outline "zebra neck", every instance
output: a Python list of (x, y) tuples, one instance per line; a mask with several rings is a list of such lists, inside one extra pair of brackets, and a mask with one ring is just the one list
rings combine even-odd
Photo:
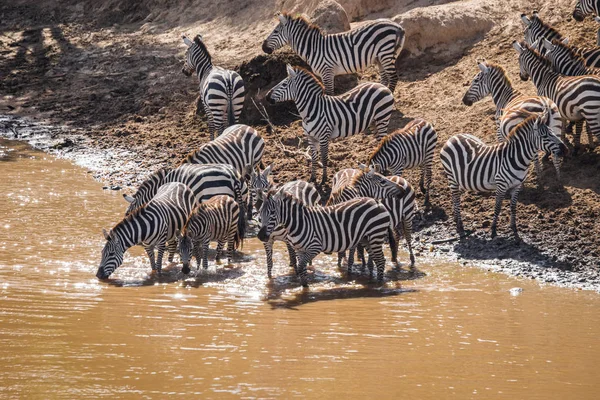
[(325, 39), (325, 37), (321, 32), (316, 29), (311, 28), (302, 23), (297, 29), (291, 29), (289, 40), (290, 47), (304, 60), (311, 64), (311, 60), (314, 58), (323, 56), (317, 51), (315, 54), (315, 49), (323, 49), (322, 43)]
[(298, 202), (292, 202), (289, 204), (282, 204), (282, 219), (279, 224), (283, 225), (291, 234), (302, 232), (303, 233), (307, 232), (310, 228), (308, 222), (307, 224), (309, 211), (306, 207)]
[(552, 99), (555, 90), (557, 79), (562, 75), (540, 64), (534, 65), (532, 69), (531, 78), (533, 82), (537, 89), (539, 95), (548, 97)]
[(320, 104), (324, 99), (325, 96), (321, 87), (316, 83), (314, 83), (314, 87), (309, 87), (302, 91), (300, 96), (297, 97), (295, 101), (297, 108), (303, 119), (307, 117), (316, 113), (320, 112), (322, 108)]
[(115, 235), (115, 239), (117, 239), (121, 244), (124, 251), (133, 246), (141, 242), (141, 240), (136, 240), (138, 239), (130, 234), (136, 235), (136, 231), (134, 226), (130, 226), (128, 230), (122, 230)]
[[(528, 131), (529, 132), (522, 132), (518, 133), (518, 136), (512, 138), (505, 143), (505, 147), (511, 160), (515, 160), (520, 161), (520, 165), (525, 169), (527, 169), (536, 154), (537, 154), (541, 147), (539, 138), (535, 137), (533, 133)], [(514, 167), (514, 162), (512, 164)]]
[(199, 82), (203, 82), (213, 69), (213, 66), (211, 62), (207, 60), (205, 60), (205, 62), (198, 65), (196, 69), (197, 74)]
[(499, 86), (492, 86), (492, 97), (495, 105), (497, 109), (504, 109), (508, 103), (517, 97), (520, 96), (520, 92), (516, 90), (509, 84), (506, 83)]

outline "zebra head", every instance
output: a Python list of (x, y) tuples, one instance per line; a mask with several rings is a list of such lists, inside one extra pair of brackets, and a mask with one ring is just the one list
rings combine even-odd
[(102, 230), (106, 240), (105, 246), (102, 251), (102, 258), (96, 276), (100, 279), (106, 279), (122, 264), (125, 250), (122, 243), (112, 230), (109, 232)]
[(543, 150), (547, 152), (555, 155), (558, 157), (562, 157), (568, 154), (568, 149), (562, 141), (547, 124), (548, 122), (549, 114), (547, 110), (536, 118), (533, 124), (533, 130), (534, 134), (540, 141), (540, 146), (539, 150)]
[(404, 196), (404, 188), (388, 179), (384, 176), (380, 174), (380, 166), (376, 164), (372, 164), (368, 167), (360, 163), (359, 168), (362, 172), (356, 175), (350, 184), (350, 186), (354, 186), (362, 196), (378, 199), (396, 197)]
[(578, 0), (576, 4), (572, 15), (575, 20), (580, 22), (584, 20), (587, 15), (594, 14), (599, 15), (600, 3), (596, 0)]
[(299, 75), (297, 71), (292, 67), (288, 64), (286, 65), (286, 69), (288, 76), (269, 91), (266, 96), (267, 100), (272, 104), (276, 103), (295, 99), (295, 91), (296, 93), (295, 83)]
[(526, 44), (533, 47), (533, 44), (538, 40), (545, 38), (549, 40), (562, 38), (562, 35), (555, 29), (551, 26), (543, 22), (540, 18), (537, 11), (534, 11), (530, 20), (525, 14), (521, 14), (521, 19), (525, 27), (524, 36)]
[(250, 189), (253, 193), (254, 197), (257, 201), (257, 208), (260, 208), (260, 204), (264, 201), (265, 193), (269, 191), (273, 186), (269, 179), (270, 174), (272, 169), (272, 165), (268, 165), (262, 172), (253, 170), (250, 176)]
[(189, 274), (190, 270), (189, 266), (191, 259), (193, 247), (193, 243), (188, 231), (185, 226), (182, 233), (178, 230), (176, 231), (176, 235), (178, 242), (177, 246), (180, 257), (182, 264), (182, 273)]
[(469, 88), (463, 97), (462, 102), (468, 106), (472, 106), (476, 102), (484, 98), (491, 93), (490, 88), (490, 77), (492, 69), (488, 67), (487, 63), (483, 62), (478, 62), (478, 66), (480, 71), (474, 78)]
[(256, 238), (264, 242), (268, 242), (273, 231), (274, 231), (275, 227), (279, 225), (279, 204), (281, 201), (278, 196), (274, 191), (269, 191), (263, 201), (262, 206), (259, 213), (260, 217), (261, 227)]
[[(562, 41), (556, 40), (549, 41), (546, 39), (542, 39), (541, 45), (546, 51), (545, 56), (550, 62), (554, 70), (562, 74), (566, 74), (569, 71), (573, 71), (575, 67), (579, 67), (582, 71), (586, 69), (584, 62), (568, 45), (568, 39), (564, 38)], [(567, 75), (573, 75), (571, 72)]]
[(282, 47), (288, 43), (289, 37), (289, 28), (291, 24), (289, 24), (291, 17), (285, 14), (277, 13), (279, 23), (263, 43), (262, 45), (262, 49), (266, 54), (270, 54), (274, 51)]
[(513, 47), (519, 55), (519, 61), (520, 71), (519, 73), (521, 80), (526, 81), (528, 80), (531, 74), (531, 66), (536, 58), (534, 51), (528, 46), (524, 43), (519, 43), (516, 39), (513, 43)]
[(211, 57), (202, 39), (201, 35), (196, 35), (192, 42), (187, 36), (183, 35), (182, 38), (184, 43), (187, 47), (184, 64), (182, 69), (182, 73), (187, 76), (191, 76), (194, 72), (198, 72), (198, 76), (202, 76), (202, 72), (198, 70), (207, 65), (211, 65)]

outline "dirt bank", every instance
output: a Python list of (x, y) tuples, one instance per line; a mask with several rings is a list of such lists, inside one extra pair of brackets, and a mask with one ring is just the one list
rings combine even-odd
[[(258, 45), (275, 24), (271, 14), (278, 9), (275, 3), (250, 1), (233, 8), (233, 2), (208, 3), (176, 2), (157, 1), (136, 5), (127, 1), (101, 2), (67, 2), (59, 9), (50, 2), (19, 1), (0, 5), (2, 20), (0, 39), (0, 73), (2, 77), (0, 113), (65, 127), (52, 129), (54, 151), (82, 160), (108, 185), (133, 186), (159, 166), (173, 165), (207, 139), (206, 122), (192, 114), (197, 82), (180, 74), (184, 48), (179, 39), (181, 32), (202, 32), (218, 64), (239, 69), (259, 87), (282, 74), (282, 60), (293, 60), (293, 55), (280, 52), (274, 58), (262, 56)], [(460, 101), (468, 84), (477, 71), (475, 59), (482, 58), (504, 65), (517, 88), (533, 94), (533, 84), (518, 80), (518, 64), (510, 42), (523, 37), (518, 15), (534, 8), (578, 44), (592, 45), (597, 27), (592, 20), (581, 24), (570, 20), (571, 1), (545, 2), (506, 1), (501, 3), (481, 0), (464, 2), (419, 2), (416, 8), (401, 2), (397, 7), (375, 2), (357, 2), (360, 11), (347, 11), (352, 20), (388, 17), (404, 22), (408, 33), (406, 58), (400, 61), (400, 83), (395, 93), (398, 112), (392, 118), (391, 129), (397, 129), (416, 116), (433, 122), (442, 143), (452, 135), (466, 131), (494, 142), (493, 105), (489, 99), (467, 108)], [(503, 210), (498, 239), (489, 240), (489, 227), (493, 212), (492, 196), (463, 195), (463, 212), (466, 228), (476, 232), (463, 243), (431, 244), (454, 235), (449, 195), (440, 164), (436, 162), (432, 200), (435, 208), (417, 224), (417, 249), (422, 256), (438, 254), (470, 263), (484, 264), (515, 274), (580, 287), (600, 289), (600, 149), (565, 160), (563, 168), (564, 189), (555, 183), (552, 168), (545, 166), (543, 191), (528, 180), (519, 199), (518, 218), (524, 242), (518, 245), (508, 238), (508, 204)], [(278, 129), (268, 132), (248, 103), (244, 121), (250, 120), (268, 140), (265, 163), (273, 163), (276, 182), (309, 177), (304, 158), (284, 153), (279, 144), (296, 147), (302, 130), (290, 104), (267, 109)], [(331, 144), (331, 171), (364, 162), (377, 141), (370, 135), (361, 135)], [(0, 120), (5, 134), (25, 138), (33, 133), (18, 120)], [(378, 80), (377, 72), (373, 69), (361, 73), (360, 80)], [(416, 181), (416, 172), (408, 171), (407, 178)], [(239, 27), (240, 17), (249, 24)]]

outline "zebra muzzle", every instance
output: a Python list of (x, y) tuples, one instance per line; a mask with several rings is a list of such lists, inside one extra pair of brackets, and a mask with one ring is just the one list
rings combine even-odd
[(267, 231), (266, 227), (262, 227), (259, 231), (257, 235), (257, 237), (260, 241), (264, 242), (268, 242), (269, 240), (269, 234), (268, 236), (266, 231)]
[(187, 275), (188, 274), (190, 273), (189, 263), (184, 263), (181, 270), (182, 273)]
[[(583, 21), (585, 16), (577, 10), (575, 10), (572, 15), (575, 20), (579, 22), (581, 22)], [(264, 48), (264, 43), (263, 45), (263, 50)]]
[(465, 104), (467, 106), (471, 106), (473, 105), (473, 101), (472, 101), (465, 96), (462, 100), (463, 104)]
[(262, 45), (262, 49), (264, 53), (268, 54), (272, 54), (273, 53), (273, 49), (272, 49), (268, 46), (266, 41), (264, 41)]

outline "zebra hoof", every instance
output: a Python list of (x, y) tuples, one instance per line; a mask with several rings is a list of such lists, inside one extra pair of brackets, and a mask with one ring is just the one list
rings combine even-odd
[(413, 269), (415, 264), (415, 257), (412, 253), (410, 256), (410, 265), (411, 269)]

